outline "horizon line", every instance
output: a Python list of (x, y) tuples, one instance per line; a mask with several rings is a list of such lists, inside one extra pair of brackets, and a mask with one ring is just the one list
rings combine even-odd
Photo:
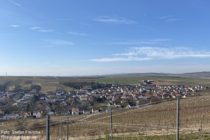
[(7, 75), (9, 74), (5, 75), (0, 75), (0, 77), (97, 77), (106, 76), (121, 75), (137, 74), (159, 74), (174, 75), (188, 74), (199, 73), (210, 73), (210, 71), (195, 71), (193, 72), (180, 72), (176, 73), (160, 72), (136, 72), (128, 73), (130, 72), (126, 73), (118, 73), (102, 74), (97, 74), (93, 75), (95, 74), (85, 75)]

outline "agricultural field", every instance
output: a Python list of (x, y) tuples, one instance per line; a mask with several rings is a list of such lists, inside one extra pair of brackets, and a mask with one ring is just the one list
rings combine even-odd
[(92, 82), (110, 84), (138, 84), (143, 82), (143, 80), (153, 80), (159, 85), (210, 85), (210, 74), (203, 73), (183, 74), (160, 74), (147, 73), (143, 74), (133, 74), (111, 75), (98, 76), (86, 77), (34, 77), (13, 77), (15, 76), (0, 77), (0, 86), (5, 84), (9, 87), (8, 88), (12, 90), (16, 88), (21, 88), (26, 89), (30, 88), (31, 85), (39, 85), (42, 87), (41, 90), (44, 94), (50, 91), (54, 91), (57, 89), (71, 90), (72, 88), (66, 85), (65, 83), (73, 83), (84, 82), (88, 83)]
[(174, 76), (129, 76), (123, 75), (125, 76), (109, 76), (98, 79), (96, 80), (99, 82), (106, 83), (131, 84), (135, 84), (142, 83), (142, 81), (146, 79), (151, 80), (153, 80), (157, 82), (157, 84), (162, 85), (196, 85), (200, 84), (205, 85), (210, 85), (210, 78), (196, 77), (192, 77)]
[(21, 88), (26, 89), (30, 88), (31, 85), (39, 85), (42, 87), (41, 90), (42, 92), (46, 93), (50, 91), (54, 91), (57, 89), (61, 89), (68, 90), (72, 89), (69, 87), (64, 85), (63, 83), (68, 82), (74, 82), (72, 83), (81, 82), (90, 82), (97, 81), (95, 80), (101, 77), (17, 77), (9, 76), (7, 77), (0, 77), (0, 85), (2, 85), (6, 84), (11, 90), (17, 88), (17, 87)]

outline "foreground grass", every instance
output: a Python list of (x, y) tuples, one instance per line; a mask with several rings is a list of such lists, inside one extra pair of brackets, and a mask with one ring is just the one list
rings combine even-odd
[[(130, 136), (118, 137), (113, 137), (113, 140), (174, 140), (176, 139), (176, 135), (174, 133), (173, 135), (169, 135), (155, 136), (135, 136), (137, 137), (133, 136), (135, 137)], [(180, 136), (180, 140), (208, 140), (210, 139), (210, 135), (206, 133), (207, 134), (194, 133), (192, 134), (188, 134), (182, 135)], [(101, 138), (97, 140), (109, 140), (109, 139), (108, 135), (106, 138)]]

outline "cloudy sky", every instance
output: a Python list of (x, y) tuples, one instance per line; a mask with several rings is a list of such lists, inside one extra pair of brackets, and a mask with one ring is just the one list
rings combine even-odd
[(98, 75), (102, 74), (155, 72), (176, 73), (204, 71), (210, 71), (210, 0), (176, 0), (172, 1), (166, 0), (0, 0), (0, 75), (36, 75), (72, 76), (73, 75)]

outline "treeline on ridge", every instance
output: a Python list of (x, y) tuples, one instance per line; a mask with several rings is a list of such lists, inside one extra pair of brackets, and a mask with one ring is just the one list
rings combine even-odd
[(63, 82), (62, 84), (69, 87), (76, 89), (85, 89), (83, 88), (90, 89), (88, 88), (93, 89), (108, 88), (109, 88), (113, 85), (112, 84), (108, 84), (93, 82)]

